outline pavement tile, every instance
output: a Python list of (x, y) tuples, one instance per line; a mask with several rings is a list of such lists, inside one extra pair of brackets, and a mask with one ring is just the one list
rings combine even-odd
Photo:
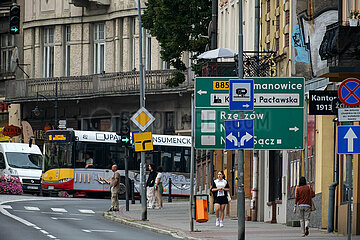
[[(238, 223), (236, 218), (224, 217), (224, 228), (215, 227), (215, 215), (210, 214), (208, 223), (200, 223), (194, 222), (194, 232), (190, 232), (189, 201), (175, 201), (171, 203), (164, 203), (164, 209), (147, 209), (147, 221), (141, 221), (141, 203), (131, 204), (128, 212), (125, 211), (125, 206), (121, 206), (119, 212), (114, 212), (104, 213), (104, 217), (128, 225), (154, 231), (160, 233), (167, 234), (180, 239), (209, 239), (224, 240), (237, 239), (237, 231)], [(246, 240), (261, 240), (265, 239), (274, 240), (301, 240), (305, 239), (332, 240), (346, 240), (347, 236), (332, 233), (330, 234), (321, 229), (310, 229), (310, 235), (304, 238), (301, 235), (299, 227), (289, 227), (282, 224), (274, 224), (259, 222), (245, 222), (245, 228)], [(352, 240), (360, 240), (360, 236), (352, 236)]]

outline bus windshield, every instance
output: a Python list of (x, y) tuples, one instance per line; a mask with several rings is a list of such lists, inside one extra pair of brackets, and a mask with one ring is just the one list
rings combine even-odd
[(25, 153), (13, 152), (7, 152), (6, 155), (9, 166), (16, 168), (20, 168), (37, 169), (41, 169), (42, 157), (40, 154)]
[(71, 157), (72, 155), (72, 143), (68, 142), (62, 142), (53, 141), (49, 142), (46, 142), (44, 146), (45, 147), (45, 151), (44, 160), (45, 171), (50, 169), (57, 168), (73, 168), (73, 162)]

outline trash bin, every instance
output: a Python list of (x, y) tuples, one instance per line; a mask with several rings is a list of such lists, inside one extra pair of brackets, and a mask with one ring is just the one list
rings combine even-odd
[(208, 213), (208, 205), (207, 200), (203, 199), (198, 199), (200, 200), (196, 200), (196, 222), (203, 223), (203, 222), (207, 222), (209, 218)]

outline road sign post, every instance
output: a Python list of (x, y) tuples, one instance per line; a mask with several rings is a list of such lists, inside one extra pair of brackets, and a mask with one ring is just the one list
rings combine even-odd
[(229, 83), (230, 83), (229, 96), (229, 109), (232, 110), (245, 111), (249, 110), (253, 110), (254, 106), (254, 97), (253, 80), (230, 80)]

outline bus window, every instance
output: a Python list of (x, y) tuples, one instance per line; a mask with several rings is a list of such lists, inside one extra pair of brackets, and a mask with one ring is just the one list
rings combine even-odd
[(72, 148), (72, 144), (68, 142), (46, 142), (45, 145), (45, 153), (44, 158), (45, 170), (51, 169), (54, 168), (72, 168), (73, 164), (71, 160)]

